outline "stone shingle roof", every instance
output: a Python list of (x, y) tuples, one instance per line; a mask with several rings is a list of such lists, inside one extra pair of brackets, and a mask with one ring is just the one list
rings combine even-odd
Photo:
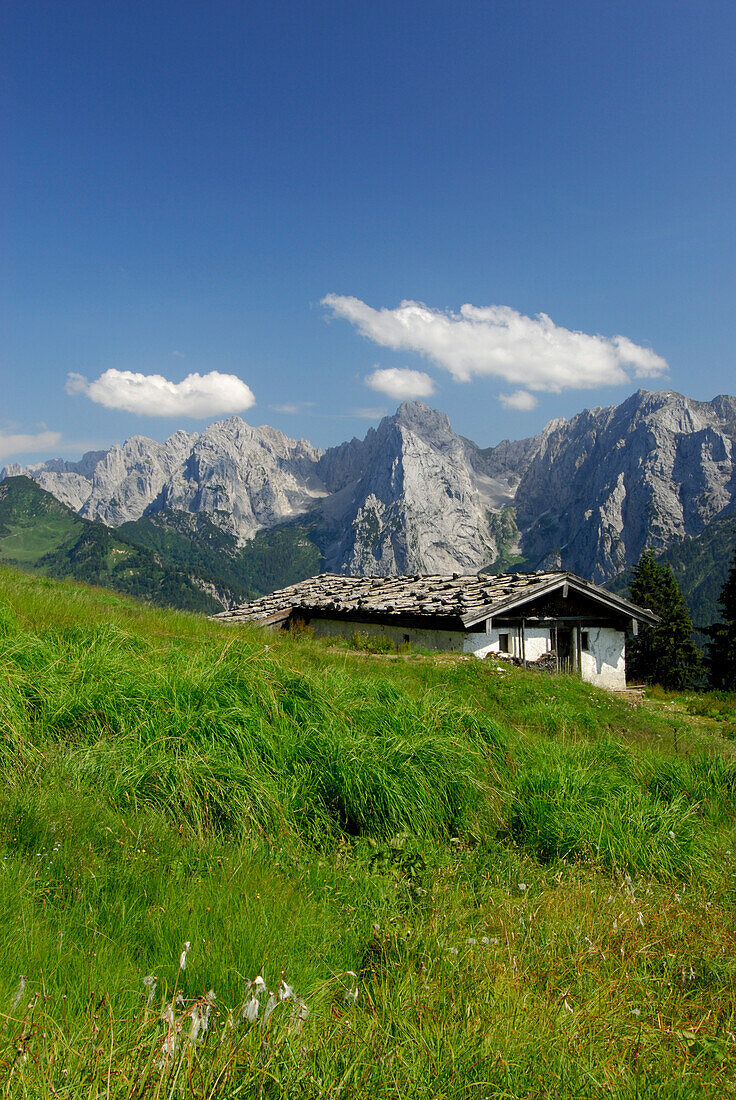
[(285, 619), (292, 612), (361, 616), (386, 622), (410, 618), (452, 619), (457, 627), (465, 627), (566, 583), (604, 602), (611, 608), (646, 621), (652, 618), (645, 613), (636, 615), (641, 609), (593, 584), (565, 571), (489, 575), (421, 575), (392, 577), (376, 576), (360, 577), (326, 573), (275, 592), (250, 603), (215, 616), (220, 621), (273, 623)]

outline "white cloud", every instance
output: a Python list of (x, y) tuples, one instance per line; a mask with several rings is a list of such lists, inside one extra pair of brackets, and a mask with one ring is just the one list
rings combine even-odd
[(511, 393), (499, 395), (499, 400), (505, 408), (523, 411), (528, 411), (538, 406), (538, 400), (532, 394), (524, 390), (517, 390)]
[(58, 445), (61, 439), (61, 432), (47, 430), (37, 433), (13, 433), (0, 431), (0, 460), (18, 455), (45, 451)]
[(544, 313), (530, 318), (507, 306), (476, 307), (465, 303), (458, 313), (433, 309), (415, 301), (404, 301), (395, 309), (373, 309), (357, 298), (330, 294), (321, 301), (336, 316), (350, 321), (360, 333), (381, 346), (395, 350), (417, 352), (450, 372), (456, 381), (468, 381), (475, 377), (497, 377), (530, 390), (552, 392), (627, 383), (631, 377), (661, 376), (667, 369), (666, 361), (650, 349), (635, 344), (625, 336), (606, 337), (569, 330), (556, 324)]
[(370, 420), (380, 419), (387, 414), (387, 410), (383, 408), (369, 407), (354, 408), (348, 413), (346, 418), (354, 418)]
[(97, 380), (90, 382), (80, 374), (69, 373), (66, 387), (67, 393), (82, 393), (95, 402), (109, 408), (119, 409), (145, 416), (202, 418), (239, 412), (255, 405), (255, 398), (249, 387), (237, 376), (212, 371), (204, 375), (193, 373), (177, 383), (169, 381), (161, 375), (145, 375), (140, 373), (108, 369)]
[(399, 400), (406, 400), (433, 395), (434, 390), (434, 383), (430, 376), (423, 372), (405, 368), (389, 368), (375, 370), (365, 378), (365, 383), (371, 388)]

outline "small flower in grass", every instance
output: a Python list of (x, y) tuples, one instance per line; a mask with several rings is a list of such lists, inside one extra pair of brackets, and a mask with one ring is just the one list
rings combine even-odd
[(491, 941), (490, 941), (489, 937), (485, 936), (483, 936), (480, 941), (482, 945), (489, 945)]
[(258, 1017), (260, 1007), (258, 998), (261, 993), (266, 991), (267, 987), (260, 973), (250, 984), (250, 996), (243, 1006), (241, 1013), (241, 1017), (253, 1023)]
[(676, 837), (674, 830), (670, 830), (668, 833), (669, 838), (674, 841)]
[(527, 891), (528, 887), (526, 883), (518, 883), (518, 887), (519, 891), (523, 893)]
[(277, 994), (279, 1002), (294, 997), (294, 989), (285, 982), (282, 973), (282, 976), (278, 987)]
[(184, 945), (183, 949), (180, 956), (179, 967), (180, 970), (185, 970), (186, 968), (187, 953), (191, 947), (190, 941), (186, 941)]
[(209, 1018), (215, 999), (215, 995), (214, 990), (210, 990), (205, 1000), (196, 1004), (191, 1013), (191, 1020), (189, 1037), (192, 1042), (197, 1041), (200, 1035), (204, 1035), (208, 1029), (209, 1025)]
[(347, 1003), (356, 1003), (358, 998), (357, 975), (354, 971), (348, 971), (347, 976), (353, 979), (356, 984), (351, 988), (346, 989), (343, 996), (343, 1001)]
[(262, 1026), (265, 1027), (269, 1020), (278, 1002), (276, 997), (271, 991), (270, 993), (262, 1017)]
[(638, 1018), (641, 1017), (641, 1010), (637, 1008), (633, 1008), (631, 1012), (633, 1016)]
[(471, 946), (475, 946), (477, 942), (475, 938), (473, 937), (469, 937), (466, 941), (467, 945)]
[(450, 947), (449, 950), (449, 954), (454, 955), (458, 955), (460, 950), (456, 947)]
[(15, 1011), (25, 991), (27, 982), (25, 976), (21, 974), (19, 977), (19, 983), (11, 1008), (11, 1013)]

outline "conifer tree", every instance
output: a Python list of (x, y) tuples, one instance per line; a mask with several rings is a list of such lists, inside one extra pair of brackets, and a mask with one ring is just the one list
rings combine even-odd
[(691, 617), (671, 569), (658, 563), (652, 550), (645, 550), (634, 569), (629, 586), (629, 594), (632, 601), (655, 612), (662, 621), (654, 627), (643, 627), (638, 635), (627, 643), (627, 673), (629, 677), (675, 689), (692, 688), (698, 684), (702, 675), (702, 658), (693, 640), (693, 626)]
[(708, 662), (710, 683), (713, 687), (732, 691), (736, 690), (736, 549), (735, 547), (733, 561), (720, 595), (719, 602), (721, 613), (721, 620), (709, 628)]

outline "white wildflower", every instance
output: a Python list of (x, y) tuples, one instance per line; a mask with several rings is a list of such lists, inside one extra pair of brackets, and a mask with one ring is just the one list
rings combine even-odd
[(468, 946), (475, 946), (477, 942), (475, 938), (473, 937), (469, 937), (466, 942)]
[(3, 1027), (3, 1031), (7, 1030), (10, 1021), (10, 1017), (18, 1006), (24, 993), (26, 986), (26, 980), (25, 976), (21, 974), (19, 977), (19, 984), (10, 1011), (9, 1015), (5, 1018), (5, 1022)]
[(490, 942), (489, 937), (485, 936), (484, 935), (481, 939), (481, 944), (485, 945), (489, 945)]
[(262, 1026), (265, 1027), (278, 1002), (276, 997), (273, 992), (269, 992), (269, 996), (262, 1017)]
[(25, 976), (21, 974), (19, 977), (19, 983), (11, 1008), (11, 1014), (15, 1011), (23, 996), (27, 984)]
[(257, 1021), (259, 1010), (259, 1002), (256, 996), (251, 996), (249, 1000), (244, 1004), (241, 1013), (241, 1017), (251, 1022)]
[(518, 888), (522, 893), (526, 891), (528, 887), (526, 883), (518, 883)]
[(251, 984), (251, 990), (255, 991), (256, 997), (267, 990), (266, 982), (259, 973), (253, 980)]
[(279, 1002), (294, 997), (294, 989), (285, 982), (282, 977), (282, 979), (279, 984), (277, 993)]
[(676, 838), (675, 832), (671, 829), (668, 833), (669, 838), (674, 841)]
[(641, 1017), (641, 1010), (637, 1008), (633, 1008), (631, 1014), (636, 1017)]
[(182, 970), (186, 969), (186, 959), (187, 953), (191, 945), (188, 940), (184, 945), (183, 949), (180, 956), (179, 969)]
[(178, 1037), (175, 1030), (171, 1029), (163, 1041), (160, 1053), (160, 1058), (155, 1067), (159, 1070), (164, 1070), (168, 1062), (176, 1053), (178, 1045)]
[(214, 990), (209, 990), (205, 1000), (195, 1005), (191, 1015), (190, 1038), (192, 1041), (196, 1041), (201, 1033), (203, 1036), (207, 1031), (209, 1027), (209, 1018), (216, 998)]
[(203, 1020), (203, 1014), (200, 1006), (196, 1005), (192, 1011), (191, 1018), (189, 1038), (192, 1042), (196, 1042), (199, 1036), (199, 1033), (202, 1028)]

